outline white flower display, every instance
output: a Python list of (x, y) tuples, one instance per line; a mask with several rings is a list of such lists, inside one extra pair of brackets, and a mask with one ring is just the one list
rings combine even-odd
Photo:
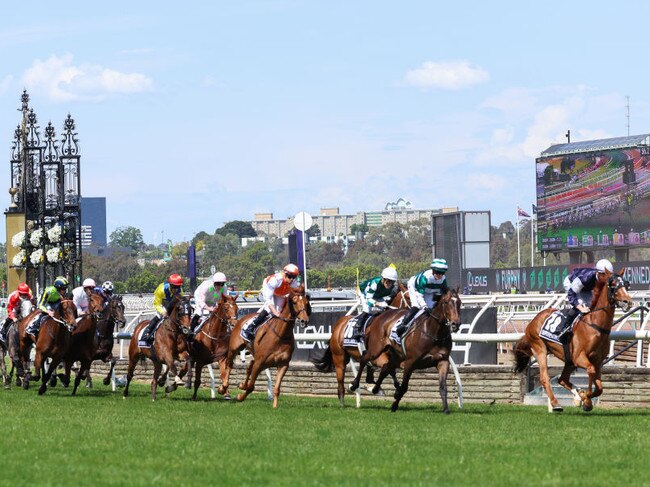
[(13, 257), (12, 261), (12, 265), (15, 266), (20, 266), (24, 265), (25, 257), (25, 250), (21, 250)]
[(30, 236), (30, 242), (33, 247), (38, 247), (41, 243), (41, 241), (43, 237), (43, 229), (39, 228), (31, 233)]
[(48, 262), (52, 263), (56, 263), (60, 261), (61, 252), (61, 248), (59, 247), (55, 247), (50, 249), (46, 252), (46, 257)]
[(25, 231), (21, 231), (14, 235), (11, 240), (12, 246), (15, 248), (20, 248), (23, 244), (25, 240)]
[(43, 258), (43, 253), (42, 249), (38, 249), (31, 253), (30, 258), (31, 263), (35, 266), (39, 265), (41, 262)]
[(50, 242), (55, 243), (59, 242), (61, 238), (62, 231), (61, 226), (57, 225), (56, 225), (51, 228), (47, 230), (47, 235)]

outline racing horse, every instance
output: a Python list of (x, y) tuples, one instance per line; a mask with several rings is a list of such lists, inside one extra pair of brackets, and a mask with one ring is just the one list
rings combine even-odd
[(88, 294), (88, 313), (79, 318), (76, 326), (71, 335), (70, 345), (67, 350), (63, 358), (65, 369), (65, 374), (60, 377), (62, 382), (65, 385), (69, 384), (71, 368), (74, 362), (80, 361), (80, 366), (76, 374), (72, 395), (75, 395), (81, 378), (89, 374), (90, 366), (97, 348), (96, 341), (98, 319), (103, 309), (104, 301), (103, 297), (97, 293), (92, 292)]
[[(344, 340), (345, 330), (348, 323), (354, 316), (347, 315), (338, 319), (333, 327), (329, 344), (322, 354), (315, 354), (311, 359), (316, 369), (322, 372), (327, 372), (336, 371), (336, 375), (338, 387), (338, 396), (341, 406), (344, 407), (345, 387), (345, 373), (346, 367), (351, 359), (360, 362), (361, 354), (356, 346), (350, 347), (344, 347)], [(392, 309), (407, 309), (411, 306), (407, 288), (399, 282), (400, 290), (389, 304)], [(366, 382), (375, 385), (373, 365), (369, 362), (366, 367), (367, 371)], [(394, 370), (390, 372), (395, 388), (400, 387)], [(372, 318), (374, 324), (378, 316), (382, 316), (388, 310)], [(365, 332), (369, 333), (371, 326), (367, 326)], [(359, 371), (364, 370), (361, 366)], [(378, 388), (376, 393), (380, 392)]]
[(305, 294), (304, 285), (289, 291), (286, 304), (278, 317), (273, 316), (259, 328), (252, 343), (247, 343), (241, 338), (240, 333), (242, 326), (257, 314), (250, 313), (240, 318), (236, 323), (230, 336), (228, 352), (225, 361), (222, 377), (223, 382), (219, 390), (219, 394), (228, 394), (229, 380), (235, 356), (245, 347), (251, 352), (253, 359), (248, 364), (244, 381), (238, 386), (243, 392), (238, 394), (237, 401), (243, 401), (254, 390), (257, 377), (261, 372), (270, 367), (275, 366), (277, 370), (275, 385), (273, 391), (273, 408), (277, 408), (283, 378), (288, 369), (289, 363), (295, 347), (294, 326), (304, 327), (308, 324), (311, 313), (311, 306), (309, 296)]
[[(423, 369), (435, 366), (438, 370), (440, 395), (442, 400), (442, 411), (446, 414), (450, 414), (447, 397), (447, 378), (449, 370), (449, 358), (452, 347), (452, 339), (451, 334), (457, 331), (461, 322), (460, 310), (461, 302), (458, 292), (458, 287), (447, 291), (439, 300), (433, 310), (426, 310), (416, 317), (409, 330), (402, 339), (402, 345), (397, 345), (390, 337), (391, 325), (378, 326), (371, 331), (368, 340), (368, 349), (362, 360), (380, 356), (388, 350), (389, 360), (383, 363), (377, 382), (374, 387), (373, 394), (377, 392), (384, 378), (398, 367), (403, 368), (402, 383), (396, 389), (391, 409), (394, 413), (398, 409), (401, 398), (406, 394), (411, 376), (414, 370)], [(358, 374), (351, 387), (358, 387), (361, 374)]]
[(188, 363), (188, 368), (190, 375), (194, 364), (194, 392), (191, 400), (196, 400), (198, 389), (200, 385), (202, 369), (207, 365), (218, 361), (223, 384), (225, 368), (222, 359), (227, 355), (230, 336), (230, 331), (237, 319), (238, 309), (235, 298), (223, 293), (214, 310), (210, 314), (195, 337), (189, 348), (190, 356)]
[[(38, 391), (39, 396), (47, 391), (47, 383), (66, 353), (70, 344), (72, 332), (76, 325), (76, 306), (71, 300), (63, 299), (52, 317), (48, 316), (43, 317), (35, 344), (31, 334), (26, 333), (26, 327), (32, 320), (41, 311), (37, 309), (21, 321), (19, 328), (20, 351), (25, 373), (22, 384), (24, 389), (29, 389), (29, 381), (39, 381), (43, 373), (41, 386)], [(29, 358), (32, 345), (35, 345), (34, 375), (32, 376), (29, 367)], [(45, 362), (47, 358), (52, 359), (46, 373), (45, 369)]]
[[(583, 411), (591, 411), (593, 407), (592, 398), (600, 396), (603, 390), (601, 376), (603, 362), (607, 356), (609, 349), (610, 332), (613, 325), (614, 312), (617, 306), (627, 312), (633, 303), (628, 291), (629, 283), (621, 277), (624, 273), (624, 269), (617, 274), (606, 271), (598, 275), (589, 312), (578, 316), (575, 321), (573, 332), (569, 345), (570, 361), (565, 355), (563, 345), (540, 338), (540, 332), (545, 322), (556, 309), (548, 309), (540, 311), (527, 326), (523, 337), (514, 346), (515, 364), (515, 372), (523, 372), (529, 364), (530, 359), (533, 355), (539, 364), (540, 380), (549, 399), (549, 412), (559, 412), (563, 410), (552, 391), (548, 370), (547, 354), (551, 353), (565, 363), (559, 381), (562, 386), (573, 393), (576, 405), (582, 405)], [(584, 368), (588, 374), (588, 390), (576, 390), (570, 379), (571, 374), (577, 367)]]
[(175, 381), (165, 388), (166, 393), (174, 391), (178, 385), (183, 383), (179, 377), (175, 362), (188, 352), (186, 336), (189, 332), (192, 309), (188, 296), (180, 297), (175, 295), (166, 306), (167, 315), (160, 323), (155, 332), (155, 338), (152, 347), (140, 347), (138, 343), (141, 332), (151, 320), (144, 320), (135, 327), (129, 346), (129, 362), (127, 370), (127, 381), (123, 396), (127, 397), (129, 393), (129, 386), (133, 377), (135, 368), (139, 360), (149, 358), (154, 364), (153, 378), (151, 382), (152, 400), (155, 401), (158, 383), (164, 364)]
[[(32, 312), (33, 304), (31, 300), (22, 300), (20, 310), (16, 314), (17, 320), (12, 323), (7, 331), (7, 335), (6, 344), (0, 341), (0, 366), (5, 389), (11, 388), (10, 387), (14, 372), (16, 373), (16, 385), (21, 386), (24, 373), (23, 365), (20, 354), (20, 344), (18, 334), (18, 328), (21, 318), (27, 316)], [(6, 371), (5, 355), (9, 355), (11, 362), (11, 368), (8, 375)]]

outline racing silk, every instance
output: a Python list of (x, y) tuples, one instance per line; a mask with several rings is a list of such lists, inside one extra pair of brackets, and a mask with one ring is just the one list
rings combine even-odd
[(46, 312), (54, 308), (57, 304), (61, 302), (61, 297), (57, 289), (53, 286), (49, 286), (44, 289), (42, 296), (39, 301), (38, 307), (40, 311)]
[(567, 298), (570, 304), (574, 307), (581, 305), (590, 306), (591, 302), (591, 292), (595, 287), (597, 280), (597, 270), (593, 268), (577, 268), (572, 271), (570, 275), (566, 277), (564, 284), (567, 291)]
[[(158, 286), (154, 292), (154, 296), (153, 305), (158, 314), (165, 316), (166, 312), (166, 306), (171, 300), (173, 296), (169, 283), (165, 281)], [(179, 287), (176, 295), (182, 298), (183, 294), (182, 287)]]
[(16, 313), (16, 308), (20, 308), (21, 303), (24, 299), (31, 300), (33, 294), (29, 293), (26, 298), (23, 298), (17, 289), (10, 294), (8, 298), (7, 309), (8, 317), (13, 320), (16, 320), (15, 311)]
[(389, 304), (399, 291), (399, 287), (396, 281), (391, 288), (386, 288), (383, 286), (381, 277), (375, 277), (362, 282), (359, 287), (364, 303), (367, 307), (371, 307), (375, 306), (378, 300), (382, 299)]
[[(264, 280), (262, 288), (262, 294), (266, 306), (273, 303), (277, 305), (280, 301), (283, 307), (283, 300), (289, 293), (291, 288), (299, 288), (300, 284), (295, 280), (290, 283), (285, 282), (283, 272), (280, 272), (267, 276)], [(274, 299), (276, 298), (283, 298), (282, 300)]]
[(435, 277), (432, 270), (428, 269), (410, 278), (408, 282), (409, 295), (413, 304), (421, 309), (425, 307), (433, 308), (442, 295), (448, 291), (448, 288), (445, 275), (442, 275), (439, 279)]
[(77, 315), (80, 316), (88, 312), (88, 308), (89, 304), (88, 297), (82, 285), (72, 290), (72, 300), (76, 307), (77, 311)]
[(223, 287), (215, 288), (213, 283), (209, 278), (200, 284), (194, 292), (195, 308), (198, 314), (206, 308), (216, 306), (222, 295), (227, 294), (227, 287), (224, 283)]

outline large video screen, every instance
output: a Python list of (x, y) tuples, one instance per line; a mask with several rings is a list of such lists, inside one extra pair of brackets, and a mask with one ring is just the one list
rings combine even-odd
[(538, 212), (538, 248), (543, 251), (644, 246), (650, 246), (650, 168), (648, 164), (650, 155), (645, 147), (630, 149), (616, 149), (594, 152), (543, 157), (536, 160), (536, 177)]

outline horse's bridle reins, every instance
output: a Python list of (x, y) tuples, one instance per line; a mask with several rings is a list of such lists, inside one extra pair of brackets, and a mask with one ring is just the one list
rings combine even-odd
[[(439, 317), (434, 314), (434, 310), (427, 309), (425, 312), (427, 315), (433, 318), (442, 326), (446, 326), (451, 329), (451, 321), (447, 318), (445, 313), (442, 311), (442, 317)], [(423, 330), (423, 335), (432, 340), (433, 343), (445, 340), (447, 338), (439, 338), (430, 334), (425, 327)], [(442, 307), (448, 305), (452, 305), (451, 299), (444, 302), (439, 303), (436, 307), (436, 309), (438, 305)], [(408, 334), (409, 334), (418, 326), (417, 322), (411, 329)], [(406, 340), (406, 334), (402, 341)]]
[[(225, 309), (226, 306), (230, 307), (234, 305), (231, 303), (225, 303), (224, 307), (223, 315), (221, 318), (219, 315), (219, 310), (222, 308), (217, 307), (213, 312), (216, 318), (220, 321), (225, 330), (232, 331), (233, 325), (230, 319), (228, 319)], [(200, 332), (210, 339), (214, 341), (219, 339), (219, 337), (214, 337), (207, 333), (203, 327)]]
[[(271, 317), (280, 320), (288, 324), (292, 322), (296, 323), (296, 317), (304, 311), (309, 317), (310, 313), (310, 307), (309, 303), (308, 298), (304, 297), (307, 299), (307, 305), (300, 309), (296, 310), (294, 308), (292, 302), (290, 298), (287, 299), (287, 305), (289, 308), (290, 313), (290, 317), (286, 318), (281, 316), (274, 316)], [(268, 326), (278, 338), (282, 338), (278, 333), (273, 326)]]
[[(117, 298), (115, 301), (116, 304), (113, 304), (113, 297), (109, 298), (108, 306), (100, 312), (99, 311), (100, 316), (98, 319), (98, 324), (100, 321), (104, 321), (108, 324), (111, 319), (113, 320), (113, 324), (119, 326), (120, 323), (124, 324), (126, 320), (118, 320), (113, 317), (113, 311), (112, 307), (118, 306)], [(100, 332), (99, 327), (97, 327), (97, 335), (99, 339), (103, 339), (108, 338), (112, 336), (110, 333), (105, 335)], [(104, 317), (103, 315), (107, 315)]]
[[(588, 321), (583, 318), (590, 314), (594, 313), (598, 311), (607, 310), (611, 308), (615, 308), (617, 306), (617, 302), (615, 299), (615, 295), (620, 288), (628, 288), (629, 284), (618, 274), (614, 274), (609, 277), (607, 284), (608, 299), (609, 305), (593, 309), (586, 313), (580, 315), (577, 322), (583, 322), (593, 329), (604, 335), (608, 336), (612, 329), (606, 329)], [(612, 284), (615, 280), (617, 285), (613, 288)]]

